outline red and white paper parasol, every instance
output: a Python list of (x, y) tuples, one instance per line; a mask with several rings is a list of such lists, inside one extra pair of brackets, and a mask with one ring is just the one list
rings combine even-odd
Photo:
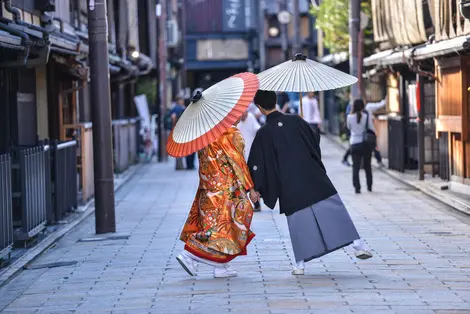
[(258, 89), (259, 83), (257, 76), (251, 73), (240, 73), (224, 80), (212, 86), (203, 92), (197, 92), (193, 97), (190, 104), (180, 117), (168, 140), (167, 149), (168, 154), (174, 157), (183, 157), (191, 154), (207, 146), (216, 140), (229, 128), (238, 120), (247, 109)]

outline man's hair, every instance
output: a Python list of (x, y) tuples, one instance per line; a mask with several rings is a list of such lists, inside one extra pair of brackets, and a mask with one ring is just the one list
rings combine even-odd
[(260, 106), (265, 110), (269, 111), (275, 109), (277, 101), (276, 93), (273, 91), (258, 90), (254, 98), (254, 103), (259, 106)]

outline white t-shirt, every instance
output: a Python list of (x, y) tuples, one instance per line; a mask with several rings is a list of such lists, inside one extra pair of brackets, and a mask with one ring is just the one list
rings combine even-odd
[(245, 141), (245, 150), (244, 155), (246, 160), (248, 160), (248, 158), (251, 148), (253, 142), (257, 132), (259, 130), (260, 126), (254, 115), (250, 112), (248, 112), (248, 115), (245, 121), (240, 121), (237, 127), (240, 131)]
[(357, 121), (357, 114), (349, 114), (347, 117), (347, 126), (351, 133), (350, 138), (350, 145), (362, 143), (364, 139), (364, 134), (366, 130), (367, 115), (369, 115), (368, 120), (368, 129), (375, 133), (375, 129), (373, 121), (374, 119), (373, 115), (363, 110), (359, 124)]
[(321, 124), (322, 122), (318, 102), (316, 98), (309, 98), (308, 96), (302, 97), (303, 115), (304, 120), (310, 124)]

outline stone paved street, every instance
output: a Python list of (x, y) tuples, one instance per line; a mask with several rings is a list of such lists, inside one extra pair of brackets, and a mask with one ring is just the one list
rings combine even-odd
[(265, 208), (254, 216), (253, 228), (257, 235), (249, 248), (249, 254), (234, 261), (233, 265), (239, 272), (239, 277), (230, 279), (212, 279), (212, 269), (203, 265), (198, 265), (198, 277), (190, 278), (174, 259), (184, 245), (177, 239), (197, 186), (197, 172), (174, 172), (173, 164), (145, 166), (117, 195), (117, 219), (119, 233), (129, 233), (131, 238), (96, 242), (78, 242), (79, 239), (94, 237), (94, 220), (92, 216), (34, 262), (33, 266), (54, 262), (78, 262), (74, 265), (52, 268), (25, 270), (0, 290), (0, 312), (11, 313), (165, 313), (171, 314), (194, 313), (339, 313), (410, 313), (414, 314), (435, 313), (470, 313), (470, 219), (456, 214), (443, 205), (397, 182), (380, 172), (375, 172), (375, 191), (357, 196), (353, 193), (350, 170), (340, 164), (341, 149), (324, 139), (322, 144), (323, 156), (330, 175), (340, 192), (360, 232), (373, 250), (375, 257), (367, 262), (354, 259), (352, 248), (348, 248), (308, 263), (305, 277), (290, 276), (292, 253), (285, 217)]

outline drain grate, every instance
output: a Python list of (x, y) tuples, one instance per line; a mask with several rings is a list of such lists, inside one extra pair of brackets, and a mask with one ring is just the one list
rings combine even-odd
[(401, 188), (397, 188), (394, 190), (399, 191), (419, 191), (418, 189), (411, 187), (399, 187)]
[(72, 266), (78, 263), (77, 261), (63, 261), (65, 262), (46, 263), (45, 264), (29, 265), (24, 266), (24, 269), (27, 270), (35, 270), (49, 268), (55, 268), (67, 266)]
[(98, 242), (103, 241), (122, 240), (127, 240), (131, 237), (130, 236), (129, 234), (124, 234), (122, 235), (113, 235), (97, 237), (93, 237), (80, 239), (76, 242)]
[(457, 234), (450, 232), (442, 232), (436, 231), (438, 232), (427, 232), (427, 234), (437, 235), (442, 236), (463, 236), (463, 234)]

